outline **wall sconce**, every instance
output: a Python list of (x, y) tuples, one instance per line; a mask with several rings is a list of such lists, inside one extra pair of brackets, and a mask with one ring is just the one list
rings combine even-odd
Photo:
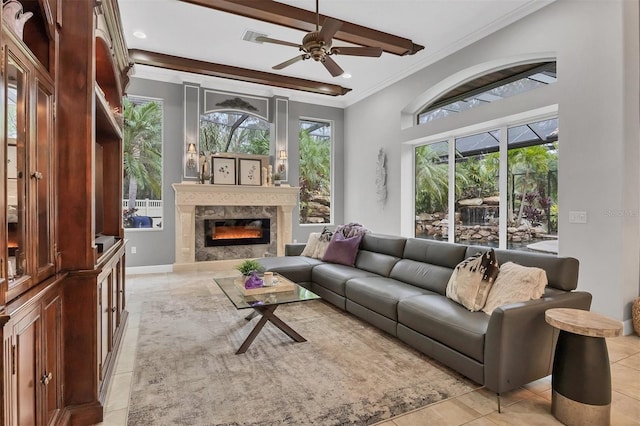
[(186, 163), (188, 169), (195, 169), (196, 167), (196, 153), (197, 155), (196, 147), (194, 143), (189, 143), (187, 151), (188, 156), (187, 163), (187, 165)]
[(286, 150), (280, 150), (279, 152), (279, 156), (280, 164), (278, 168), (278, 171), (282, 173), (285, 171), (285, 161), (288, 159)]

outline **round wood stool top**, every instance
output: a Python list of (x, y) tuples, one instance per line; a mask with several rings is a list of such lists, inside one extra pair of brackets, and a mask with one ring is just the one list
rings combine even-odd
[(559, 329), (576, 334), (592, 337), (600, 337), (602, 338), (619, 336), (622, 331), (622, 323), (618, 321), (594, 312), (570, 308), (553, 308), (545, 311), (545, 319), (547, 323)]

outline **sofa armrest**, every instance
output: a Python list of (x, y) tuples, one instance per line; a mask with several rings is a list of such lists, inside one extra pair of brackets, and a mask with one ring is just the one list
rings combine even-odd
[(285, 256), (300, 256), (303, 251), (306, 245), (305, 243), (297, 243), (293, 244), (286, 244), (285, 247)]
[(559, 332), (544, 321), (546, 309), (563, 307), (589, 310), (592, 297), (590, 293), (574, 291), (544, 297), (540, 299), (521, 303), (515, 303), (502, 306), (494, 310), (490, 318), (485, 340), (484, 360), (485, 364), (485, 372), (484, 385), (489, 389), (498, 393), (506, 392), (551, 374), (555, 344)]

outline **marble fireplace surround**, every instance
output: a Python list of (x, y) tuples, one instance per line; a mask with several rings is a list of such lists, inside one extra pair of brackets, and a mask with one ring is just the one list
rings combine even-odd
[(175, 262), (173, 266), (173, 270), (190, 270), (194, 267), (199, 268), (207, 264), (215, 263), (222, 267), (229, 267), (225, 263), (237, 263), (237, 259), (226, 261), (204, 262), (196, 262), (195, 255), (196, 206), (275, 206), (277, 228), (276, 239), (278, 256), (284, 255), (285, 244), (292, 242), (292, 212), (298, 201), (299, 187), (274, 187), (200, 184), (192, 183), (171, 184), (175, 192), (175, 206), (176, 210), (175, 231)]

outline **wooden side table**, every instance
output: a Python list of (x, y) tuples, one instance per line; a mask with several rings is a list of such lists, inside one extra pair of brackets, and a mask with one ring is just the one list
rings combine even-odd
[(546, 311), (545, 316), (547, 323), (560, 330), (555, 352), (552, 376), (552, 403), (551, 412), (558, 420), (567, 425), (610, 425), (611, 389), (611, 379), (608, 353), (605, 338), (619, 336), (622, 330), (621, 322), (593, 312), (569, 308), (554, 308)]

